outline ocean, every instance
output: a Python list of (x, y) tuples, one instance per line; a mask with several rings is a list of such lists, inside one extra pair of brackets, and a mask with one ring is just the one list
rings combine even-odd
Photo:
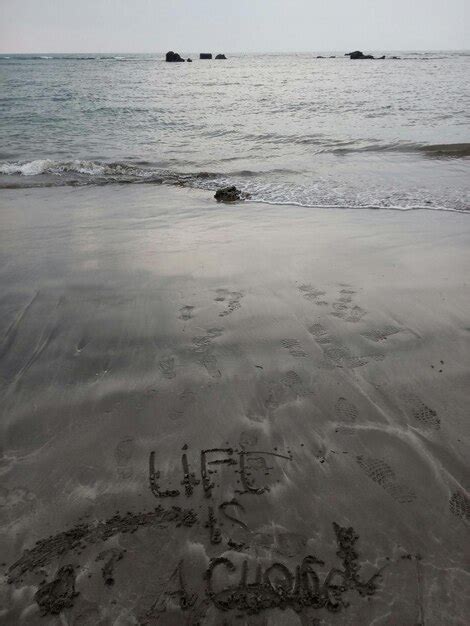
[(0, 188), (123, 183), (177, 184), (211, 189), (233, 183), (251, 195), (252, 201), (312, 207), (426, 208), (464, 211), (469, 209), (470, 158), (470, 52), (393, 52), (400, 60), (352, 61), (341, 52), (331, 52), (332, 58), (317, 59), (317, 54), (230, 54), (227, 61), (199, 61), (198, 54), (186, 53), (194, 63), (165, 64), (163, 54), (129, 55), (4, 55), (0, 57), (1, 92), (0, 97)]

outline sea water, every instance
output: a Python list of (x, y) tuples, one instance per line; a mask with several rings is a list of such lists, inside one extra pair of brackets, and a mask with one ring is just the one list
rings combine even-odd
[(232, 183), (251, 195), (253, 201), (321, 207), (423, 208), (465, 211), (469, 209), (470, 169), (470, 52), (392, 52), (399, 60), (351, 61), (341, 50), (316, 58), (318, 54), (231, 54), (226, 61), (199, 61), (197, 53), (183, 53), (194, 58), (194, 63), (165, 63), (163, 54), (0, 55), (0, 187), (62, 186), (116, 183), (183, 184), (212, 190)]

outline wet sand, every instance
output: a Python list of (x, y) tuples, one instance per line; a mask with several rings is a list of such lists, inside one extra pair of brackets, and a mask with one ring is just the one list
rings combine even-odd
[(134, 186), (3, 191), (0, 200), (0, 436), (0, 623), (64, 625), (199, 624), (310, 625), (466, 625), (469, 576), (465, 551), (469, 525), (468, 409), (470, 398), (470, 224), (466, 215), (433, 211), (316, 210), (255, 204), (217, 205), (206, 191)]

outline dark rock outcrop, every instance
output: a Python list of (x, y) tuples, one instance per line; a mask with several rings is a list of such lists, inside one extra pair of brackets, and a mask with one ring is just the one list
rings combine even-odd
[(218, 189), (213, 197), (219, 202), (235, 202), (244, 199), (245, 195), (239, 190), (234, 186), (231, 186)]
[(212, 55), (212, 53), (200, 53), (200, 59), (203, 60), (208, 60), (213, 58)]
[(366, 59), (374, 59), (374, 55), (366, 55), (361, 51), (356, 51), (349, 53), (345, 54), (345, 56), (349, 56), (351, 60)]
[(166, 53), (166, 62), (184, 62), (184, 60), (179, 54), (172, 51), (170, 51)]
[(215, 58), (217, 60), (226, 60), (226, 58), (225, 54), (217, 54)]
[(188, 57), (187, 62), (192, 62), (192, 60), (193, 59), (189, 58)]
[(323, 59), (326, 57), (319, 55), (315, 58), (319, 59)]

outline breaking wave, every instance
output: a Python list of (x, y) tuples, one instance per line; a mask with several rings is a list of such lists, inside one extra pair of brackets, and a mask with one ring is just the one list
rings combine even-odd
[[(470, 207), (464, 198), (444, 193), (440, 196), (424, 191), (410, 191), (370, 186), (366, 189), (356, 186), (345, 187), (322, 178), (315, 179), (308, 184), (289, 182), (289, 175), (296, 172), (283, 168), (258, 171), (243, 169), (227, 173), (202, 171), (196, 172), (185, 172), (168, 170), (148, 162), (100, 162), (88, 160), (55, 161), (51, 159), (39, 159), (28, 162), (0, 162), (0, 189), (125, 184), (148, 184), (181, 186), (212, 191), (224, 186), (235, 185), (250, 197), (251, 201), (259, 203), (320, 208), (350, 208), (410, 210), (427, 209), (469, 212)], [(441, 146), (435, 145), (432, 149), (441, 150)], [(456, 144), (463, 147), (468, 144)]]

